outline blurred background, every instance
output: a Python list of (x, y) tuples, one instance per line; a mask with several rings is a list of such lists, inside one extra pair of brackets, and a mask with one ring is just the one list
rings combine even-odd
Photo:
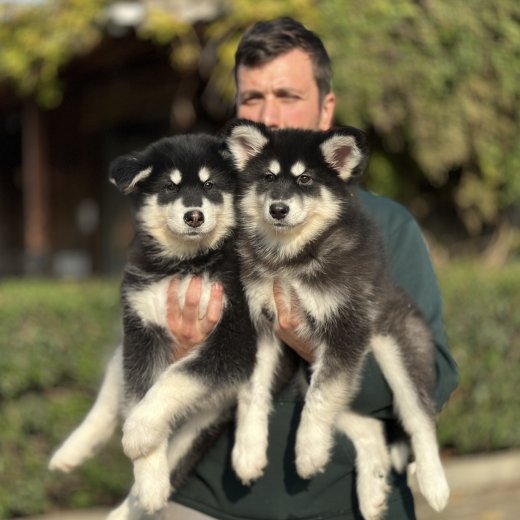
[(460, 369), (460, 385), (440, 418), (439, 433), (445, 457), (496, 452), (520, 447), (520, 404), (517, 388), (520, 351), (520, 5), (517, 0), (235, 0), (0, 0), (0, 446), (0, 517), (29, 516), (60, 508), (80, 508), (114, 504), (129, 489), (130, 467), (120, 452), (118, 439), (99, 457), (68, 477), (48, 474), (46, 459), (91, 405), (107, 358), (119, 338), (118, 278), (132, 234), (132, 217), (127, 203), (107, 180), (108, 165), (117, 155), (141, 148), (163, 135), (201, 131), (216, 132), (233, 113), (233, 56), (243, 30), (257, 20), (291, 14), (322, 36), (333, 62), (338, 124), (358, 126), (368, 133), (372, 154), (364, 183), (369, 190), (396, 199), (410, 209), (421, 225), (435, 264), (445, 304), (445, 320), (451, 348)]

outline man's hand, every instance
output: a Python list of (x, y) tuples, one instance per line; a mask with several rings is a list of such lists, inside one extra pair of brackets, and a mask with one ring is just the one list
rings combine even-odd
[(291, 291), (290, 302), (287, 302), (281, 286), (276, 279), (273, 289), (273, 293), (278, 315), (278, 326), (275, 335), (295, 351), (302, 358), (309, 363), (315, 362), (315, 355), (310, 345), (297, 335), (296, 331), (301, 322), (298, 314), (299, 302), (295, 294)]
[(200, 277), (193, 277), (186, 291), (184, 307), (180, 307), (178, 296), (179, 280), (174, 279), (169, 286), (167, 300), (167, 323), (170, 331), (177, 340), (172, 348), (172, 361), (176, 361), (187, 355), (191, 349), (204, 342), (219, 321), (222, 313), (223, 295), (223, 287), (217, 283), (212, 284), (210, 298), (205, 316), (199, 319), (199, 307), (202, 283)]

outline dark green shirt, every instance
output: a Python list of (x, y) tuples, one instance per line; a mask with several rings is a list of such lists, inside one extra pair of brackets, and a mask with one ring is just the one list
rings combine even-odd
[[(357, 508), (354, 467), (355, 451), (351, 442), (342, 435), (336, 435), (337, 442), (325, 472), (308, 481), (301, 480), (296, 473), (294, 463), (295, 436), (303, 403), (301, 398), (294, 389), (288, 388), (276, 398), (270, 420), (269, 433), (268, 464), (263, 477), (250, 487), (242, 486), (235, 476), (230, 463), (230, 455), (233, 444), (233, 425), (222, 435), (173, 497), (175, 501), (222, 520), (355, 519), (361, 518)], [(444, 405), (457, 384), (457, 370), (448, 348), (443, 325), (441, 300), (436, 279), (426, 247), (416, 222), (406, 209), (393, 201), (359, 190), (361, 201), (380, 229), (384, 239), (390, 271), (395, 280), (416, 302), (433, 330), (437, 349), (436, 359), (437, 373), (436, 401), (439, 411)], [(369, 355), (365, 364), (363, 382), (353, 405), (354, 410), (383, 419), (393, 419), (392, 394), (372, 356)], [(413, 501), (405, 479), (392, 473), (392, 491), (389, 498), (389, 519), (413, 518)]]

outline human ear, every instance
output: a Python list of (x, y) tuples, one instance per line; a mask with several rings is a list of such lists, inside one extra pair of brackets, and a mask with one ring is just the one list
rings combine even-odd
[(336, 101), (334, 92), (330, 92), (326, 94), (321, 103), (320, 112), (320, 118), (318, 126), (320, 130), (329, 130), (332, 126)]

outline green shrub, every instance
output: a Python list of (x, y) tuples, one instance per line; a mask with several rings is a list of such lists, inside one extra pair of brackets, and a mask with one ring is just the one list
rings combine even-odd
[(115, 438), (112, 444), (103, 451), (103, 456), (95, 459), (69, 475), (53, 474), (46, 467), (50, 455), (80, 421), (93, 402), (102, 375), (104, 364), (120, 338), (120, 320), (118, 284), (115, 280), (97, 280), (85, 282), (65, 282), (30, 280), (5, 281), (0, 287), (0, 405), (0, 443), (2, 450), (0, 461), (0, 518), (18, 515), (36, 514), (50, 508), (86, 507), (95, 504), (110, 504), (127, 492), (130, 482), (130, 464), (121, 453), (119, 439)]
[(520, 409), (518, 405), (518, 371), (520, 364), (520, 262), (500, 269), (490, 269), (474, 264), (462, 264), (443, 269), (439, 274), (444, 301), (446, 329), (452, 353), (459, 366), (459, 386), (440, 416), (439, 431), (441, 442), (444, 446), (451, 447), (458, 453), (465, 453), (515, 447), (520, 447)]
[[(94, 280), (86, 282), (69, 282), (17, 280), (0, 284), (0, 438), (0, 517), (37, 514), (49, 509), (112, 505), (127, 493), (131, 478), (130, 464), (121, 453), (119, 435), (115, 435), (112, 443), (100, 455), (68, 475), (50, 473), (46, 467), (50, 455), (84, 416), (96, 395), (105, 363), (120, 337), (118, 283), (114, 280)], [(440, 417), (439, 434), (442, 445), (460, 454), (520, 446), (520, 410), (517, 405), (516, 385), (520, 354), (520, 263), (498, 270), (487, 270), (476, 264), (446, 266), (438, 272), (444, 299), (446, 327), (452, 351), (459, 366), (460, 385)]]

